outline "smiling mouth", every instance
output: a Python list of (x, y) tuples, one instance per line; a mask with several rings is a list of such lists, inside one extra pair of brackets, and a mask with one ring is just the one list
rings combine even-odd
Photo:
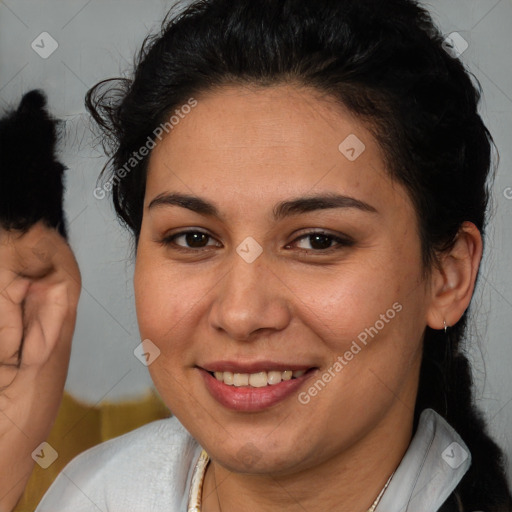
[(252, 413), (264, 411), (284, 401), (300, 389), (318, 371), (318, 367), (308, 367), (304, 365), (296, 365), (280, 364), (276, 362), (261, 362), (245, 365), (238, 363), (224, 361), (222, 362), (208, 364), (207, 368), (198, 368), (208, 391), (213, 398), (223, 406), (231, 410), (244, 413), (248, 412)]
[(302, 376), (314, 368), (307, 370), (301, 370), (267, 371), (263, 371), (255, 373), (236, 373), (227, 371), (221, 372), (209, 372), (217, 381), (222, 382), (228, 386), (260, 388), (268, 386), (274, 386), (280, 384), (281, 382), (296, 379)]

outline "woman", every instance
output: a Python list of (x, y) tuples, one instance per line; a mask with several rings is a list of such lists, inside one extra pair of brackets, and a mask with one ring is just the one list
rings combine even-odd
[(443, 40), (426, 11), (413, 1), (289, 0), (199, 1), (163, 25), (162, 34), (145, 42), (133, 80), (99, 83), (87, 95), (87, 105), (112, 144), (111, 174), (100, 190), (112, 189), (116, 211), (133, 233), (136, 246), (135, 293), (138, 321), (151, 376), (175, 418), (154, 423), (82, 454), (65, 469), (37, 510), (199, 511), (330, 510), (394, 512), (512, 510), (500, 449), (487, 435), (484, 422), (472, 403), (470, 369), (462, 350), (467, 314), (481, 262), (492, 140), (476, 110), (480, 95), (461, 63), (443, 49)]

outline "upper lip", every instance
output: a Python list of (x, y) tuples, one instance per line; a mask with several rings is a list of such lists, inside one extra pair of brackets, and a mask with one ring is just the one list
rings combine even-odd
[(244, 373), (251, 374), (265, 371), (308, 370), (313, 367), (310, 365), (297, 364), (284, 362), (284, 363), (273, 361), (236, 362), (234, 361), (217, 361), (203, 364), (199, 366), (209, 372), (221, 372)]

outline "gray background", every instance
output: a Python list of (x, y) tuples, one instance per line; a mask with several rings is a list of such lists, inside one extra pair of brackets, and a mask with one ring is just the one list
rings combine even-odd
[[(43, 88), (48, 95), (50, 108), (55, 115), (66, 120), (66, 137), (62, 149), (62, 159), (69, 168), (67, 175), (66, 212), (70, 225), (70, 241), (76, 253), (84, 281), (66, 389), (75, 396), (92, 404), (140, 396), (152, 385), (147, 370), (133, 355), (134, 348), (140, 343), (133, 304), (131, 247), (128, 234), (118, 225), (108, 198), (99, 201), (92, 195), (97, 177), (105, 161), (100, 147), (95, 147), (83, 104), (85, 92), (99, 80), (129, 72), (133, 56), (147, 33), (156, 29), (171, 3), (163, 0), (1, 0), (0, 5), (0, 110), (16, 104), (23, 93), (33, 88)], [(478, 403), (485, 411), (495, 438), (506, 449), (509, 459), (509, 475), (512, 475), (512, 278), (512, 231), (509, 224), (512, 214), (512, 74), (511, 70), (512, 40), (512, 0), (431, 0), (427, 4), (445, 35), (457, 31), (470, 45), (461, 58), (481, 81), (484, 92), (481, 112), (494, 137), (500, 152), (501, 160), (494, 187), (493, 212), (480, 279), (472, 307), (475, 314), (471, 325), (470, 352), (474, 366)], [(48, 32), (58, 43), (58, 49), (45, 60), (30, 46), (42, 32)]]

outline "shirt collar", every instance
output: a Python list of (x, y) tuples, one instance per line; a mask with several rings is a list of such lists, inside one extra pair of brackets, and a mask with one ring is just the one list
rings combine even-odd
[(430, 512), (437, 511), (452, 493), (472, 463), (470, 451), (456, 431), (450, 426), (446, 420), (432, 409), (425, 409), (421, 414), (416, 432), (410, 444), (387, 489), (380, 500), (375, 512)]

